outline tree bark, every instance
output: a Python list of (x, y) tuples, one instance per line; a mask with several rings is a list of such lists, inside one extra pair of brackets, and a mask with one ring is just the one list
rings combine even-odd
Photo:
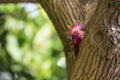
[[(79, 55), (78, 55), (73, 71), (74, 74), (72, 74), (71, 80), (119, 80), (120, 78), (120, 51), (119, 53), (120, 47), (120, 41), (119, 43), (120, 38), (119, 35), (120, 37), (119, 29), (120, 31), (120, 26), (118, 21), (120, 20), (119, 18), (120, 14), (120, 7), (117, 5), (116, 5), (113, 7), (112, 8), (113, 4), (110, 8), (107, 4), (104, 3), (108, 3), (105, 1), (100, 1), (98, 6), (94, 14), (94, 15), (88, 24), (87, 23), (86, 30), (86, 34), (84, 38), (84, 40), (81, 45), (85, 45), (85, 47), (82, 47), (82, 48)], [(115, 4), (117, 4), (116, 2)], [(104, 4), (106, 5), (103, 5)]]
[[(65, 53), (67, 65), (68, 76), (68, 80), (120, 80), (120, 0), (39, 0), (40, 3), (44, 9), (47, 13), (49, 17), (53, 23), (62, 41), (65, 48)], [(82, 23), (83, 23), (85, 27), (84, 30), (85, 33), (83, 41), (80, 43), (79, 48), (79, 52), (77, 57), (75, 57), (74, 50), (74, 46), (70, 37), (69, 31), (72, 25), (79, 22)]]
[[(120, 78), (120, 50), (119, 52), (120, 46), (120, 32), (119, 34), (120, 26), (120, 1), (118, 0), (111, 1), (109, 0), (91, 0), (87, 1), (87, 0), (83, 2), (82, 0), (56, 0), (46, 1), (48, 0), (42, 0), (41, 3), (41, 4), (48, 14), (60, 36), (62, 40), (65, 47), (65, 52), (67, 64), (68, 75), (68, 79), (71, 80), (119, 80)], [(69, 32), (71, 25), (77, 23), (77, 21), (80, 22), (84, 23), (85, 27), (85, 34), (84, 39), (80, 45), (79, 53), (77, 57), (78, 58), (75, 58), (73, 46), (71, 39), (68, 38), (69, 34), (66, 34), (66, 32)]]
[(81, 51), (80, 51), (75, 63), (73, 71), (71, 76), (71, 80), (120, 80), (120, 31), (119, 33), (120, 27), (120, 1), (115, 0), (111, 2), (107, 0), (100, 0), (98, 4), (97, 8), (89, 22), (87, 23), (85, 32), (86, 34), (82, 43), (80, 44), (86, 46), (81, 47)]

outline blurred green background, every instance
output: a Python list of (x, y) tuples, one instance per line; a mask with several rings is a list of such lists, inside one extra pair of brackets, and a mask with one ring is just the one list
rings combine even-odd
[(56, 32), (55, 31), (53, 26), (47, 15), (40, 5), (41, 4), (23, 3), (21, 4), (0, 4), (0, 80), (66, 80), (66, 67), (63, 49), (63, 46)]

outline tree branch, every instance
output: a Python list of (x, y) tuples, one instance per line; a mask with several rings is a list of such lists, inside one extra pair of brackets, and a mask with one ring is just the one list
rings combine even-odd
[[(69, 31), (72, 25), (78, 22), (80, 22), (84, 23), (84, 7), (83, 9), (84, 5), (78, 0), (41, 0), (40, 3), (41, 5), (44, 9), (53, 23), (55, 27), (56, 31), (57, 31), (62, 41), (65, 48), (64, 47), (66, 59), (67, 65), (68, 76), (69, 76), (70, 76), (72, 68), (73, 68), (75, 60), (74, 49), (73, 51), (73, 46), (71, 38), (69, 38), (70, 36)], [(69, 77), (68, 78), (68, 80), (69, 80)]]
[(31, 2), (36, 3), (40, 1), (36, 0), (0, 0), (0, 3), (14, 3), (27, 2)]

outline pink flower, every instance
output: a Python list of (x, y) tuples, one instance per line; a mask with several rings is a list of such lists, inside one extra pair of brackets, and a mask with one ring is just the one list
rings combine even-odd
[(83, 26), (81, 23), (76, 23), (78, 24), (73, 25), (70, 31), (70, 34), (72, 38), (74, 44), (77, 45), (82, 41), (84, 35)]

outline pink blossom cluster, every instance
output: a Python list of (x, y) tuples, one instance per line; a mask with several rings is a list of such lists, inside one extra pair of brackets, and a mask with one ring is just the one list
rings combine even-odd
[(77, 45), (81, 42), (84, 36), (83, 25), (80, 23), (76, 23), (78, 24), (75, 24), (71, 27), (70, 32), (70, 34), (74, 44)]

